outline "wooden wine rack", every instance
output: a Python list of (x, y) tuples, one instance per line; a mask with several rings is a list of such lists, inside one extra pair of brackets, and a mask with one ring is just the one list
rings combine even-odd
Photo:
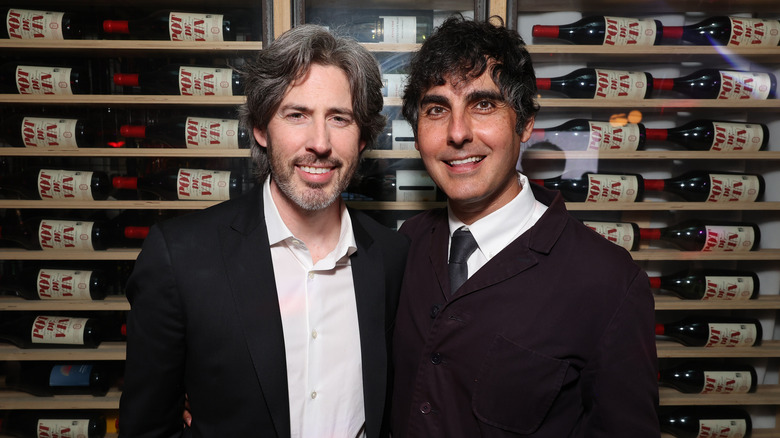
[[(646, 248), (630, 253), (639, 264), (665, 263), (734, 264), (749, 268), (753, 263), (772, 266), (758, 299), (746, 301), (686, 301), (660, 294), (656, 299), (656, 310), (660, 313), (726, 311), (757, 312), (775, 317), (780, 306), (776, 276), (780, 278), (780, 244), (774, 244), (749, 253), (700, 253)], [(507, 11), (525, 16), (550, 12), (582, 11), (583, 15), (611, 14), (625, 16), (675, 14), (702, 10), (701, 0), (682, 0), (670, 3), (651, 0), (589, 0), (471, 1), (417, 0), (388, 1), (374, 0), (370, 4), (390, 8), (470, 10), (486, 16), (499, 15), (513, 28), (515, 17), (507, 19)], [(710, 358), (770, 359), (765, 381), (754, 394), (728, 395), (688, 395), (662, 387), (660, 394), (661, 406), (694, 405), (777, 406), (773, 426), (754, 429), (753, 438), (780, 437), (780, 385), (777, 381), (780, 340), (770, 339), (775, 330), (764, 330), (765, 341), (758, 347), (726, 349), (694, 348), (663, 340), (657, 342), (659, 360)], [(765, 119), (776, 118), (780, 111), (780, 99), (736, 102), (668, 98), (625, 101), (605, 101), (542, 97), (540, 117), (558, 114), (591, 114), (604, 116), (638, 110), (647, 115), (675, 117), (680, 113), (701, 114), (703, 118), (715, 118), (724, 111)], [(643, 48), (535, 44), (526, 36), (535, 65), (604, 64), (624, 64), (630, 70), (636, 62), (652, 64), (698, 62), (708, 64), (723, 63), (724, 48), (693, 46), (658, 46)], [(660, 163), (732, 164), (777, 173), (780, 166), (780, 127), (770, 127), (771, 141), (766, 151), (746, 153), (716, 153), (673, 150), (650, 150), (624, 153), (527, 151), (526, 159), (538, 162), (578, 160), (626, 164), (632, 173)], [(27, 42), (0, 40), (0, 54), (51, 52), (92, 54), (96, 57), (154, 55), (194, 55), (233, 56), (237, 53), (250, 54), (263, 46), (258, 42), (229, 42), (217, 44), (174, 43), (155, 41), (99, 41)], [(602, 204), (566, 203), (572, 214), (611, 213), (632, 220), (681, 213), (702, 214), (705, 218), (723, 213), (756, 215), (766, 223), (763, 236), (780, 235), (780, 184), (767, 184), (767, 191), (776, 195), (766, 202), (729, 204), (670, 202), (650, 202)], [(210, 98), (137, 95), (104, 95), (63, 97), (0, 95), (0, 105), (55, 105), (149, 107), (172, 109), (194, 106), (233, 107), (243, 102), (243, 97)], [(125, 158), (224, 158), (249, 159), (249, 150), (137, 149), (32, 149), (13, 147), (0, 149), (0, 157)], [(118, 409), (120, 391), (114, 388), (106, 397), (70, 396), (40, 398), (0, 388), (0, 411), (12, 409)], [(77, 202), (0, 200), (0, 209), (112, 209), (202, 209), (214, 202), (156, 201), (109, 201)], [(53, 360), (124, 360), (125, 344), (111, 342), (94, 349), (23, 350), (0, 344), (0, 361)], [(123, 297), (110, 297), (103, 301), (77, 303), (25, 300), (0, 296), (0, 312), (61, 310), (68, 311), (128, 311), (129, 305)], [(136, 260), (138, 249), (120, 249), (104, 251), (32, 251), (0, 247), (0, 260)], [(713, 15), (753, 12), (759, 16), (780, 18), (780, 2), (773, 0), (747, 0), (740, 2), (717, 0), (706, 3), (706, 14)], [(302, 8), (304, 3), (325, 7), (365, 7), (365, 2), (354, 0), (297, 0), (293, 2), (273, 0), (274, 36), (289, 28), (294, 8)], [(775, 69), (780, 65), (780, 47), (756, 49), (728, 49), (727, 56), (734, 56)], [(415, 211), (444, 205), (440, 203), (391, 202), (353, 202), (349, 205), (366, 210)], [(365, 153), (367, 159), (420, 159), (416, 151), (376, 150)], [(364, 44), (371, 52), (410, 52), (419, 47), (413, 44)], [(180, 0), (151, 1), (138, 0), (138, 8), (183, 7)], [(253, 4), (262, 0), (229, 0), (231, 6)], [(385, 106), (400, 106), (399, 98), (386, 98)], [(199, 6), (221, 6), (216, 0), (201, 0)], [(23, 7), (33, 7), (39, 0), (34, 0)]]

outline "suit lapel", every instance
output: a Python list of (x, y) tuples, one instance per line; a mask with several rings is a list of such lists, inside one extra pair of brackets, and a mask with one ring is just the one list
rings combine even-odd
[(283, 332), (269, 243), (263, 215), (262, 190), (255, 188), (255, 196), (244, 196), (245, 204), (229, 227), (225, 227), (221, 232), (222, 252), (236, 308), (246, 344), (253, 362), (265, 401), (279, 437), (290, 436), (289, 405)]

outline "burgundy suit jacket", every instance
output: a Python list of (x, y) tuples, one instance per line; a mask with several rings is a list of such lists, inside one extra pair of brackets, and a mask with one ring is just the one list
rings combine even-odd
[(658, 438), (660, 434), (656, 411), (658, 402), (657, 363), (654, 329), (654, 305), (646, 274), (632, 261), (628, 252), (600, 236), (567, 213), (561, 195), (532, 184), (535, 198), (549, 207), (537, 223), (479, 270), (451, 297), (447, 270), (448, 226), (446, 209), (431, 210), (406, 221), (400, 231), (412, 239), (401, 294), (394, 338), (395, 379), (392, 410), (393, 437), (532, 437), (536, 438), (607, 437)]

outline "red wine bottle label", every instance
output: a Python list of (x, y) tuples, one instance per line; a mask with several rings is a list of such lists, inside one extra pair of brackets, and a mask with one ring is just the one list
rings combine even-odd
[(25, 147), (67, 148), (78, 148), (75, 136), (77, 119), (66, 119), (25, 117), (22, 122), (21, 129), (21, 136)]
[(178, 200), (229, 200), (230, 176), (230, 171), (221, 171), (181, 168), (178, 173), (177, 184)]
[(232, 83), (232, 70), (227, 68), (208, 68), (188, 66), (181, 66), (179, 69), (179, 85), (180, 95), (187, 96), (233, 96)]
[(383, 35), (383, 40), (375, 42), (408, 44), (413, 44), (417, 42), (416, 29), (417, 31), (416, 17), (412, 16), (380, 16), (379, 18), (382, 22), (382, 28), (380, 33)]
[(43, 300), (48, 299), (59, 300), (63, 299), (70, 300), (90, 300), (91, 298), (89, 287), (92, 271), (65, 270), (57, 269), (40, 269), (38, 273), (36, 282), (38, 297)]
[(89, 419), (39, 419), (37, 425), (37, 438), (50, 437), (89, 437)]
[(62, 29), (63, 12), (54, 12), (33, 10), (15, 9), (9, 9), (6, 19), (6, 27), (10, 39), (31, 39), (36, 40), (45, 39), (60, 40), (64, 39)]
[(595, 99), (643, 99), (645, 95), (647, 87), (647, 78), (644, 72), (634, 72), (613, 70), (595, 69), (597, 80), (596, 86)]
[(709, 323), (709, 338), (705, 347), (750, 347), (756, 342), (757, 332), (756, 326), (752, 324), (726, 323)]
[(604, 45), (619, 46), (650, 46), (654, 45), (657, 31), (655, 21), (651, 19), (646, 19), (642, 20), (630, 18), (605, 16), (605, 34)]
[(75, 200), (94, 200), (91, 188), (91, 181), (93, 172), (87, 171), (76, 171), (62, 170), (40, 169), (37, 181), (39, 196), (44, 200), (62, 199)]
[(71, 365), (57, 365), (53, 366), (49, 376), (49, 386), (56, 387), (61, 387), (65, 386), (72, 387), (88, 387), (90, 383), (90, 376), (92, 369), (92, 365), (85, 364), (83, 365)]
[(639, 145), (640, 135), (639, 125), (630, 123), (623, 125), (614, 125), (608, 122), (589, 121), (589, 125), (590, 135), (587, 150), (618, 151), (636, 151)]
[(752, 384), (752, 377), (750, 372), (736, 371), (704, 371), (704, 386), (700, 394), (724, 393), (726, 394), (733, 393), (748, 393)]
[(747, 431), (747, 425), (745, 419), (703, 419), (699, 421), (699, 433), (696, 438), (745, 438)]
[(198, 14), (179, 12), (171, 12), (169, 15), (169, 35), (171, 41), (197, 41), (222, 42), (224, 38), (223, 33), (223, 15), (215, 14)]
[(776, 47), (780, 41), (780, 21), (776, 20), (768, 20), (753, 18), (730, 17), (731, 25), (731, 31), (728, 46), (747, 47)]
[(19, 94), (50, 95), (73, 95), (70, 83), (71, 68), (30, 66), (19, 65), (16, 69), (16, 83)]
[(235, 149), (239, 148), (238, 139), (239, 121), (231, 119), (221, 119), (194, 117), (187, 117), (186, 122), (185, 139), (187, 148), (216, 148)]
[(32, 343), (49, 344), (63, 344), (80, 345), (84, 344), (84, 332), (88, 318), (79, 318), (48, 316), (37, 316), (33, 323), (31, 334)]
[(589, 221), (582, 221), (586, 226), (592, 229), (608, 240), (630, 251), (632, 249), (635, 238), (633, 227), (627, 224), (621, 223)]
[(761, 100), (767, 99), (771, 90), (771, 80), (769, 74), (765, 73), (744, 72), (732, 71), (720, 71), (721, 84), (717, 99), (740, 100), (748, 99)]
[(764, 132), (760, 124), (746, 124), (726, 122), (713, 122), (714, 130), (714, 139), (710, 150), (727, 152), (736, 151), (744, 151), (749, 152), (758, 151), (761, 147), (764, 141)]
[(40, 222), (38, 233), (39, 241), (41, 248), (45, 250), (51, 249), (93, 250), (92, 239), (92, 229), (95, 222), (84, 221), (51, 220), (45, 219)]
[(753, 277), (747, 276), (708, 276), (705, 276), (706, 287), (702, 300), (747, 300), (751, 298), (755, 289)]
[(706, 202), (733, 202), (746, 201), (751, 202), (757, 199), (759, 192), (759, 180), (757, 176), (753, 175), (710, 174), (710, 191)]
[(629, 175), (588, 174), (589, 190), (586, 202), (632, 202), (636, 200), (639, 185), (638, 180), (635, 176)]
[(701, 251), (711, 251), (715, 252), (728, 251), (733, 251), (738, 252), (751, 250), (755, 241), (755, 233), (753, 227), (743, 226), (727, 226), (705, 225), (706, 235), (706, 241)]
[(383, 84), (382, 91), (384, 97), (397, 98), (402, 97), (408, 76), (407, 74), (382, 74), (382, 80)]

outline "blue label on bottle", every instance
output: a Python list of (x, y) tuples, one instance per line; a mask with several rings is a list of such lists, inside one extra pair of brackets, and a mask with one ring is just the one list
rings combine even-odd
[(57, 365), (52, 368), (49, 380), (49, 386), (55, 387), (68, 386), (72, 387), (75, 386), (89, 386), (92, 367), (92, 365)]

